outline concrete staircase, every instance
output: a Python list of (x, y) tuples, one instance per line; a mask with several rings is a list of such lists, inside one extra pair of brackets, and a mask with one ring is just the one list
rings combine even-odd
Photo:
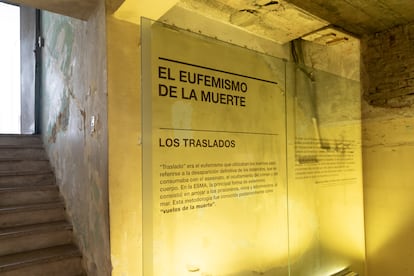
[(41, 141), (40, 137), (35, 135), (0, 135), (0, 276), (75, 276), (86, 275), (81, 264), (81, 254), (73, 242), (72, 227), (66, 217), (65, 206), (55, 182), (55, 177), (51, 168)]

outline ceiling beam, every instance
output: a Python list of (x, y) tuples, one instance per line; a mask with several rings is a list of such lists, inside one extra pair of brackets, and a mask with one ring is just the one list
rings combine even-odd
[[(177, 4), (180, 0), (126, 0), (121, 2), (122, 3), (114, 13), (113, 13), (115, 18), (132, 23), (138, 25), (140, 24), (140, 18), (144, 17), (155, 20), (159, 19), (162, 16), (170, 9)], [(118, 0), (107, 0), (107, 7), (109, 2), (115, 2)]]

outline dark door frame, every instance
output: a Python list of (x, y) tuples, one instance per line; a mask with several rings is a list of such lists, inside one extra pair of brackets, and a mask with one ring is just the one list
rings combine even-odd
[(35, 28), (35, 35), (36, 39), (35, 46), (35, 88), (34, 95), (35, 93), (34, 112), (34, 123), (35, 127), (34, 131), (36, 135), (41, 133), (40, 121), (41, 123), (41, 95), (40, 91), (41, 87), (41, 72), (42, 66), (41, 68), (42, 57), (41, 53), (42, 53), (41, 49), (43, 48), (44, 44), (44, 40), (41, 33), (41, 11), (37, 9), (36, 11)]

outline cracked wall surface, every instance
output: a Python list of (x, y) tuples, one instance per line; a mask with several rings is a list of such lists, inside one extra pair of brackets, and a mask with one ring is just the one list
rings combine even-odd
[(208, 18), (212, 18), (220, 21), (223, 23), (230, 24), (236, 27), (241, 28), (257, 36), (260, 36), (278, 43), (283, 44), (323, 27), (329, 23), (283, 0), (278, 1), (262, 0), (257, 0), (253, 1), (247, 0), (206, 0), (202, 1), (188, 0), (181, 0), (177, 6), (202, 15)]
[[(77, 242), (83, 254), (84, 263), (89, 275), (110, 275), (111, 269), (110, 262), (108, 205), (107, 126), (106, 56), (105, 15), (103, 3), (87, 22), (47, 12), (42, 12), (41, 24), (45, 45), (42, 51), (41, 101), (42, 111), (42, 135), (57, 178), (57, 182), (65, 199), (69, 216), (72, 221)], [(90, 126), (92, 118), (94, 125)]]

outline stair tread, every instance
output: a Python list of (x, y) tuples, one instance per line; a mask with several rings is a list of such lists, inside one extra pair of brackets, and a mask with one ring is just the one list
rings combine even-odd
[(40, 184), (32, 185), (34, 184), (16, 185), (11, 184), (7, 185), (1, 185), (0, 188), (0, 193), (16, 192), (35, 191), (58, 191), (58, 187), (56, 185), (50, 184)]
[(52, 222), (35, 224), (19, 226), (10, 227), (4, 228), (0, 228), (0, 240), (2, 239), (6, 239), (19, 236), (31, 234), (38, 233), (50, 232), (58, 230), (71, 230), (72, 228), (71, 224), (69, 222), (65, 221), (59, 221), (55, 222)]
[(25, 252), (3, 256), (0, 256), (0, 272), (3, 271), (14, 269), (20, 266), (26, 266), (35, 264), (42, 263), (50, 262), (72, 257), (81, 257), (80, 253), (76, 246), (72, 244), (67, 244), (69, 245), (64, 245), (41, 249)]
[(34, 270), (38, 276), (46, 269), (50, 275), (67, 269), (68, 265), (76, 269), (70, 270), (71, 275), (85, 276), (81, 266), (81, 253), (73, 241), (72, 225), (67, 219), (65, 212), (65, 205), (63, 199), (60, 195), (53, 170), (50, 164), (40, 135), (8, 135), (0, 134), (0, 194), (1, 198), (0, 215), (0, 245), (2, 243), (0, 259), (0, 276), (4, 273), (12, 273), (12, 275), (29, 274)]
[(20, 157), (0, 157), (0, 162), (4, 162), (3, 163), (7, 162), (11, 162), (15, 163), (20, 162), (28, 162), (26, 161), (33, 162), (49, 162), (49, 161), (46, 157), (42, 156), (36, 157), (31, 156), (30, 158)]
[(18, 146), (22, 145), (25, 147), (29, 147), (33, 146), (36, 147), (43, 146), (43, 142), (40, 135), (16, 135), (4, 134), (0, 134), (0, 146)]
[(33, 175), (48, 174), (52, 173), (52, 172), (51, 168), (50, 170), (25, 171), (0, 171), (0, 177), (3, 176), (18, 176)]
[(39, 143), (31, 143), (29, 144), (0, 144), (0, 149), (32, 149), (30, 148), (39, 149), (43, 149), (43, 144)]
[(0, 207), (0, 214), (3, 213), (23, 212), (24, 211), (39, 210), (55, 208), (63, 208), (65, 207), (63, 201), (59, 200), (61, 201), (56, 201), (44, 203), (30, 204), (20, 205), (8, 206)]
[(51, 171), (43, 173), (44, 174), (34, 174), (12, 175), (0, 175), (0, 186), (17, 185), (41, 185), (45, 182), (49, 183), (49, 185), (51, 180), (54, 184), (55, 182), (55, 177), (53, 172), (51, 169)]
[(16, 134), (12, 133), (8, 134), (7, 133), (5, 134), (0, 134), (0, 139), (2, 138), (6, 138), (10, 137), (15, 138), (36, 138), (40, 139), (41, 135), (39, 134)]
[(22, 157), (11, 157), (3, 158), (5, 157), (0, 157), (0, 162), (4, 162), (4, 163), (8, 162), (12, 163), (25, 162), (31, 162), (29, 163), (36, 162), (47, 162), (48, 164), (49, 160), (47, 158), (39, 159), (30, 159)]

